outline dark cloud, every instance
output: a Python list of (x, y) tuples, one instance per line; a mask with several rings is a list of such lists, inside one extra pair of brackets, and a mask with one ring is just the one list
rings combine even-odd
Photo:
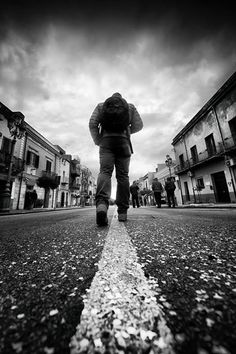
[(210, 0), (198, 1), (170, 1), (124, 0), (101, 0), (97, 1), (91, 0), (83, 1), (68, 0), (64, 1), (12, 0), (1, 2), (0, 9), (0, 13), (1, 25), (14, 26), (26, 33), (29, 28), (42, 28), (47, 23), (53, 23), (62, 22), (68, 25), (81, 27), (85, 27), (89, 30), (97, 32), (101, 31), (105, 34), (118, 36), (128, 30), (150, 29), (155, 32), (162, 27), (166, 27), (166, 34), (165, 38), (167, 46), (174, 40), (175, 42), (181, 39), (181, 42), (193, 43), (196, 39), (203, 37), (212, 36), (217, 33), (224, 33), (230, 36), (235, 34), (235, 20), (233, 4), (234, 0), (226, 0), (222, 3)]

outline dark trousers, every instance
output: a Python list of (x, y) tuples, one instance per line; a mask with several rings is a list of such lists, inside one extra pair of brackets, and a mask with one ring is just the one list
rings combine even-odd
[(136, 207), (134, 206), (140, 207), (139, 200), (139, 199), (138, 195), (134, 194), (132, 194), (132, 204), (134, 209)]
[(108, 207), (111, 194), (111, 179), (114, 168), (115, 167), (116, 176), (117, 182), (116, 203), (118, 208), (118, 213), (126, 212), (129, 207), (130, 192), (129, 179), (129, 171), (130, 157), (121, 156), (117, 156), (111, 149), (107, 148), (100, 147), (99, 156), (100, 154), (100, 170), (97, 181), (96, 202), (96, 206), (101, 202), (105, 202)]
[(156, 203), (158, 207), (161, 207), (161, 192), (158, 192), (154, 191), (154, 195)]
[(175, 206), (175, 196), (173, 191), (167, 191), (167, 198), (168, 206), (171, 207), (171, 204), (174, 208)]

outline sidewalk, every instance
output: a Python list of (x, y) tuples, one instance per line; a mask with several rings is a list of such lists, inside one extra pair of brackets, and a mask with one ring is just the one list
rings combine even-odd
[(36, 213), (45, 212), (56, 211), (69, 210), (82, 209), (87, 208), (91, 208), (91, 206), (87, 206), (83, 207), (79, 206), (75, 206), (71, 207), (55, 208), (39, 208), (29, 209), (11, 210), (8, 212), (1, 212), (0, 210), (0, 216), (12, 215), (23, 214)]
[(182, 205), (179, 207), (188, 208), (236, 208), (236, 203), (200, 203), (198, 204), (192, 204)]
[[(222, 208), (236, 208), (236, 203), (199, 203), (193, 204), (195, 203), (188, 203), (190, 204), (179, 205), (175, 207), (178, 208)], [(168, 207), (165, 203), (163, 206), (162, 204), (162, 208), (168, 208)]]
[[(25, 209), (17, 210), (11, 210), (8, 212), (0, 212), (0, 216), (12, 215), (23, 214), (34, 213), (45, 212), (54, 211), (71, 210), (78, 209), (91, 208), (96, 206), (87, 206), (83, 207), (79, 206), (72, 206), (74, 207), (54, 208), (36, 208), (29, 210)], [(175, 208), (213, 208), (220, 209), (224, 208), (231, 209), (236, 208), (236, 203), (201, 203), (197, 204), (191, 204), (179, 205)], [(162, 205), (162, 208), (168, 208), (168, 206), (166, 205)], [(150, 207), (155, 207), (156, 209), (155, 205)]]

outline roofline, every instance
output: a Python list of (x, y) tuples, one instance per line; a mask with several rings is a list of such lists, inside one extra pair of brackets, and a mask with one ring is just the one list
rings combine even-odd
[(60, 152), (59, 151), (55, 146), (55, 145), (51, 143), (42, 135), (32, 127), (29, 123), (25, 122), (24, 121), (26, 131), (28, 135), (34, 138), (34, 139), (45, 147), (53, 153), (59, 156), (60, 156)]
[(172, 144), (173, 145), (178, 141), (180, 140), (182, 136), (188, 132), (202, 117), (206, 112), (212, 108), (212, 106), (216, 104), (230, 89), (236, 85), (236, 72), (234, 72), (231, 76), (222, 86), (211, 98), (200, 110), (184, 127), (173, 139)]

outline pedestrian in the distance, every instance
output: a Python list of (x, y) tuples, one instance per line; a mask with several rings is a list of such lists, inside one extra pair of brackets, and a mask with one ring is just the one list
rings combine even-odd
[(163, 187), (161, 183), (158, 180), (158, 178), (154, 178), (153, 182), (152, 183), (152, 189), (153, 191), (156, 204), (157, 207), (160, 208), (161, 208), (161, 195), (163, 191)]
[(176, 188), (175, 184), (172, 180), (171, 177), (168, 177), (166, 182), (165, 183), (165, 189), (167, 194), (167, 198), (168, 206), (170, 207), (172, 207), (170, 206), (175, 207), (175, 196), (174, 192)]
[(96, 221), (99, 226), (103, 226), (108, 224), (107, 214), (111, 192), (111, 178), (115, 166), (117, 183), (116, 202), (118, 209), (118, 221), (127, 221), (127, 211), (129, 207), (130, 190), (129, 189), (129, 172), (130, 158), (133, 151), (130, 139), (130, 135), (139, 131), (143, 128), (143, 122), (137, 110), (133, 104), (127, 103), (120, 93), (115, 93), (104, 102), (98, 104), (93, 112), (89, 122), (89, 127), (91, 135), (95, 144), (99, 146), (100, 170), (97, 181), (97, 189), (95, 198), (96, 202)]
[(137, 206), (138, 209), (140, 207), (139, 198), (139, 188), (136, 181), (133, 181), (133, 183), (130, 187), (130, 191), (131, 195), (133, 208), (134, 208)]
[(36, 205), (37, 198), (37, 194), (36, 190), (33, 190), (31, 194), (32, 205), (33, 209)]

